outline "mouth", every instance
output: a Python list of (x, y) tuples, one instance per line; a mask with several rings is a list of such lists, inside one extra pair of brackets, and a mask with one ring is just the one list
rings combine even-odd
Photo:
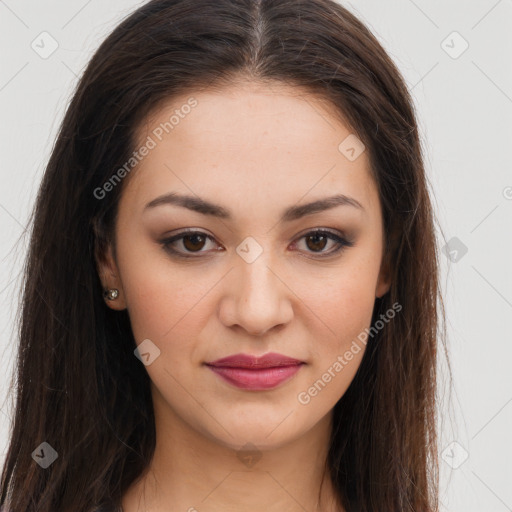
[(271, 389), (288, 380), (299, 371), (305, 362), (280, 354), (270, 353), (261, 357), (257, 357), (246, 354), (237, 354), (211, 362), (205, 364), (217, 375), (225, 381), (239, 388), (249, 390), (266, 390)]

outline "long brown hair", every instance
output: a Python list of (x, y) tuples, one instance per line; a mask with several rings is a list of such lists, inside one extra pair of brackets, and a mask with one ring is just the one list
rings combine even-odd
[[(99, 47), (83, 74), (67, 110), (42, 181), (31, 218), (30, 243), (24, 271), (15, 384), (16, 400), (8, 450), (2, 474), (0, 502), (12, 512), (89, 512), (98, 506), (119, 507), (125, 491), (147, 469), (155, 447), (154, 417), (147, 372), (132, 352), (136, 346), (126, 311), (116, 312), (105, 306), (95, 261), (112, 237), (121, 187), (116, 187), (100, 200), (95, 194), (130, 157), (135, 148), (136, 126), (161, 102), (179, 94), (230, 83), (242, 78), (263, 82), (279, 82), (298, 86), (325, 100), (366, 146), (382, 206), (385, 232), (386, 260), (391, 263), (392, 279), (391, 290), (375, 302), (373, 323), (397, 302), (403, 309), (369, 340), (362, 363), (350, 387), (336, 405), (327, 468), (347, 512), (432, 512), (438, 509), (438, 471), (436, 425), (436, 359), (440, 320), (445, 313), (439, 290), (438, 259), (432, 210), (413, 103), (402, 76), (375, 37), (353, 14), (332, 0), (151, 0), (125, 19)], [(59, 456), (46, 470), (36, 463), (32, 453), (46, 441)]]

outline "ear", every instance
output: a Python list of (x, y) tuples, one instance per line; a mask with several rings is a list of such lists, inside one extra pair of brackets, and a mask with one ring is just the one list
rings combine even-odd
[(104, 301), (111, 309), (119, 311), (126, 309), (125, 295), (119, 275), (118, 267), (114, 257), (112, 243), (107, 238), (103, 229), (95, 222), (93, 227), (95, 235), (95, 240), (94, 255), (99, 278), (101, 282), (103, 291), (113, 289), (117, 289), (119, 293), (117, 298), (113, 300), (104, 297)]
[(393, 275), (393, 267), (391, 261), (392, 260), (391, 255), (394, 251), (399, 237), (395, 231), (390, 238), (390, 243), (388, 247), (384, 249), (384, 254), (382, 260), (378, 278), (375, 293), (376, 297), (380, 298), (390, 291)]
[(375, 294), (376, 297), (380, 298), (388, 292), (390, 288), (391, 284), (391, 274), (389, 262), (387, 258), (383, 260), (380, 269), (376, 287)]

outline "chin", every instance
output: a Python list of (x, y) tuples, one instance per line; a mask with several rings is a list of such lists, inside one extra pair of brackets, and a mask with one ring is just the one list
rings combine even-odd
[(230, 421), (225, 415), (223, 426), (226, 427), (227, 432), (220, 427), (214, 426), (215, 431), (209, 430), (207, 436), (226, 447), (235, 451), (238, 451), (248, 444), (253, 446), (262, 451), (276, 449), (293, 441), (307, 432), (307, 425), (302, 429), (297, 420), (293, 420), (289, 423), (290, 417), (286, 418), (287, 414), (277, 416), (275, 420), (274, 419), (262, 422), (261, 417), (255, 417), (242, 421), (238, 418)]

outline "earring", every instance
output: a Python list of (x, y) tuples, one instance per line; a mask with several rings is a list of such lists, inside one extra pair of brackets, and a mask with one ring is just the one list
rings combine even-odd
[(108, 299), (109, 300), (114, 300), (118, 298), (119, 294), (119, 290), (117, 289), (109, 289), (104, 291), (104, 297)]

